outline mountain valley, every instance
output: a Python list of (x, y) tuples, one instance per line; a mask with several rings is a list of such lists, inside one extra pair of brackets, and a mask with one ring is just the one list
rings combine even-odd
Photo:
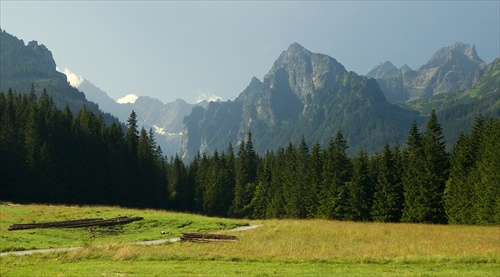
[(117, 121), (126, 122), (132, 110), (136, 112), (139, 126), (153, 130), (158, 144), (167, 156), (179, 155), (185, 160), (191, 160), (198, 152), (210, 154), (215, 150), (224, 151), (230, 144), (237, 145), (246, 138), (248, 131), (253, 133), (255, 150), (260, 154), (285, 146), (290, 142), (297, 145), (303, 137), (309, 146), (316, 142), (325, 147), (338, 130), (342, 131), (349, 145), (348, 154), (353, 155), (362, 150), (373, 153), (381, 150), (384, 144), (403, 143), (413, 120), (421, 127), (431, 110), (435, 109), (444, 128), (444, 135), (449, 147), (456, 141), (459, 133), (468, 130), (478, 112), (495, 117), (500, 117), (498, 59), (488, 65), (479, 58), (474, 47), (460, 42), (437, 51), (426, 64), (414, 71), (405, 65), (398, 69), (389, 62), (379, 64), (365, 76), (349, 71), (335, 59), (324, 54), (312, 53), (297, 43), (293, 44), (279, 56), (263, 79), (253, 77), (247, 87), (234, 100), (214, 102), (203, 101), (195, 104), (190, 104), (181, 99), (166, 104), (157, 99), (141, 95), (132, 103), (118, 103), (85, 78), (76, 88), (69, 85), (64, 75), (56, 70), (56, 64), (51, 53), (45, 46), (33, 41), (27, 44), (2, 30), (1, 89), (6, 93), (10, 87), (19, 93), (28, 93), (32, 84), (37, 94), (45, 88), (62, 110), (67, 103), (74, 114), (84, 106), (95, 112), (103, 114), (107, 122)]

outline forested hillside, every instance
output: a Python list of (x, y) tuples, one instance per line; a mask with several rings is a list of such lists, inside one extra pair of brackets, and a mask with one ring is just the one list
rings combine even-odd
[(125, 132), (121, 125), (114, 122), (108, 126), (101, 114), (97, 115), (85, 107), (74, 116), (68, 107), (64, 111), (57, 108), (46, 90), (37, 94), (33, 87), (29, 93), (18, 94), (10, 90), (6, 93), (0, 92), (0, 195), (3, 200), (26, 202), (51, 203), (100, 204), (138, 207), (165, 208), (167, 203), (165, 161), (161, 152), (156, 146), (152, 132), (137, 129), (135, 114), (131, 115), (128, 124), (128, 128)]
[(446, 136), (449, 148), (451, 148), (457, 141), (461, 132), (471, 129), (474, 123), (476, 115), (480, 112), (486, 116), (500, 118), (500, 58), (497, 58), (483, 69), (477, 76), (478, 78), (474, 86), (470, 89), (457, 92), (440, 94), (429, 97), (400, 104), (404, 108), (418, 111), (422, 116), (428, 116), (433, 109), (437, 112), (438, 121), (445, 123), (443, 127), (443, 132)]
[(100, 111), (98, 105), (87, 100), (82, 92), (72, 86), (68, 83), (66, 75), (56, 70), (56, 65), (51, 52), (47, 47), (35, 41), (31, 41), (25, 45), (24, 41), (0, 29), (0, 89), (6, 92), (11, 88), (20, 93), (28, 93), (33, 85), (36, 93), (41, 93), (45, 88), (52, 98), (56, 106), (63, 110), (67, 105), (74, 114), (84, 107), (96, 114), (101, 113), (105, 121), (109, 124), (113, 121), (119, 122), (114, 116)]
[(349, 159), (346, 153), (349, 145), (340, 129), (325, 148), (316, 143), (310, 147), (303, 138), (299, 145), (290, 144), (259, 156), (254, 149), (254, 138), (250, 131), (234, 150), (230, 143), (226, 151), (199, 154), (187, 165), (177, 156), (167, 161), (157, 147), (152, 131), (138, 130), (135, 112), (130, 115), (126, 132), (118, 124), (105, 125), (103, 118), (83, 108), (76, 116), (67, 108), (63, 111), (58, 109), (46, 91), (42, 91), (39, 98), (33, 88), (29, 94), (18, 94), (11, 91), (0, 93), (0, 195), (1, 201), (119, 205), (133, 207), (164, 208), (220, 216), (259, 218), (319, 218), (362, 221), (447, 223), (462, 224), (500, 224), (500, 154), (500, 120), (477, 115), (472, 131), (462, 135), (450, 155), (445, 148), (445, 140), (435, 112), (431, 113), (424, 130), (420, 131), (416, 123), (412, 123), (404, 146), (385, 144), (383, 151), (370, 155), (363, 151)]

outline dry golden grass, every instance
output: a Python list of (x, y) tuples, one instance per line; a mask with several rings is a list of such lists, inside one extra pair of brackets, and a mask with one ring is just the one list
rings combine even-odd
[(239, 237), (238, 242), (201, 244), (195, 243), (170, 243), (152, 246), (139, 246), (122, 244), (93, 249), (99, 254), (114, 260), (140, 259), (145, 260), (179, 260), (192, 259), (237, 261), (244, 260), (316, 261), (396, 262), (448, 262), (500, 262), (500, 227), (434, 225), (416, 224), (363, 223), (317, 220), (269, 220), (251, 222), (255, 224), (262, 224), (260, 228), (239, 232), (229, 232)]
[(363, 223), (316, 220), (273, 220), (260, 223), (265, 225), (254, 231), (243, 232), (240, 234), (241, 240), (237, 248), (230, 245), (220, 245), (225, 253), (245, 251), (247, 256), (294, 259), (315, 259), (322, 260), (339, 259), (358, 260), (432, 258), (449, 259), (480, 257), (488, 260), (500, 258), (500, 227), (431, 225), (417, 224)]
[[(129, 225), (134, 234), (129, 237), (112, 237), (104, 241), (93, 241), (85, 247), (72, 251), (29, 255), (20, 257), (11, 255), (0, 258), (0, 276), (31, 276), (35, 272), (39, 276), (88, 276), (283, 276), (483, 276), (499, 276), (500, 268), (500, 227), (438, 225), (346, 222), (319, 220), (271, 220), (253, 221), (249, 223), (263, 225), (258, 228), (239, 232), (223, 231), (219, 232), (238, 236), (239, 240), (235, 242), (219, 243), (165, 243), (157, 245), (141, 245), (129, 244), (125, 238), (137, 239), (145, 236), (141, 233), (154, 232), (144, 237), (150, 237), (166, 224), (173, 220), (169, 214), (135, 210), (133, 214), (148, 215), (150, 222), (159, 224)], [(210, 218), (175, 215), (182, 217), (174, 222), (184, 223), (187, 217), (201, 227), (200, 231), (215, 232), (204, 228)], [(52, 218), (58, 211), (35, 209), (43, 218)], [(0, 232), (0, 237), (5, 241), (14, 240), (13, 234)], [(99, 211), (107, 214), (122, 213), (126, 210), (109, 211), (104, 207), (98, 207)], [(96, 208), (82, 208), (77, 216), (82, 213), (97, 214)], [(63, 243), (67, 231), (52, 230), (50, 234), (61, 236)], [(36, 235), (26, 232), (18, 237), (26, 239)], [(24, 209), (17, 214), (24, 217)], [(223, 222), (219, 218), (214, 222)], [(9, 214), (4, 209), (2, 214)]]

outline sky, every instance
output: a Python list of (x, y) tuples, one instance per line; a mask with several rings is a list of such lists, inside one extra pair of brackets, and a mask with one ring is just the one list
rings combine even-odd
[(290, 44), (297, 42), (312, 52), (327, 54), (343, 64), (346, 69), (364, 75), (379, 63), (389, 60), (398, 68), (406, 64), (414, 70), (426, 63), (437, 50), (459, 41), (475, 45), (479, 57), (488, 63), (500, 56), (500, 1), (240, 1), (12, 1), (0, 0), (0, 28), (26, 42), (35, 40), (44, 45), (52, 52), (58, 68), (73, 73), (75, 78), (83, 77), (106, 92), (110, 97), (117, 99), (129, 94), (150, 96), (167, 103), (179, 98), (191, 103), (216, 96), (224, 100), (234, 100), (246, 87), (254, 76), (262, 80), (278, 57)]

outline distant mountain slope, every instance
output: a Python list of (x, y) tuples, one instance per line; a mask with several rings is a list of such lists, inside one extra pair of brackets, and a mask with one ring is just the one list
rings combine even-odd
[(454, 93), (440, 94), (421, 99), (410, 101), (400, 105), (403, 108), (419, 111), (423, 117), (429, 115), (432, 109), (436, 109), (438, 118), (443, 127), (443, 132), (448, 143), (454, 143), (458, 138), (459, 133), (470, 130), (472, 126), (477, 113), (480, 112), (485, 116), (500, 117), (500, 58), (498, 58), (477, 73), (477, 80), (473, 88)]
[(107, 123), (117, 120), (110, 115), (101, 112), (96, 104), (87, 100), (83, 93), (69, 84), (66, 76), (56, 70), (56, 64), (50, 51), (44, 46), (35, 41), (31, 41), (26, 46), (23, 41), (14, 36), (9, 34), (4, 29), (0, 33), (0, 89), (7, 93), (8, 89), (12, 89), (19, 93), (29, 93), (33, 84), (37, 93), (39, 93), (45, 88), (55, 103), (60, 109), (64, 109), (68, 105), (73, 113), (77, 112), (85, 106), (90, 110), (97, 114), (102, 113)]
[(105, 92), (86, 79), (77, 88), (84, 92), (87, 98), (99, 104), (99, 108), (118, 117), (122, 123), (127, 121), (133, 109), (136, 113), (139, 127), (143, 127), (148, 131), (151, 127), (156, 133), (156, 139), (162, 150), (165, 155), (172, 156), (178, 153), (180, 147), (183, 128), (183, 121), (184, 117), (190, 114), (192, 109), (197, 106), (206, 107), (208, 103), (206, 100), (196, 104), (190, 104), (180, 99), (170, 103), (164, 103), (157, 99), (145, 96), (139, 96), (134, 103), (129, 103), (119, 104), (114, 100)]
[(297, 145), (303, 135), (310, 145), (316, 141), (325, 146), (340, 128), (351, 147), (347, 151), (352, 154), (364, 149), (370, 152), (381, 149), (384, 143), (400, 142), (404, 139), (413, 119), (419, 119), (417, 113), (404, 110), (387, 102), (376, 81), (360, 76), (353, 72), (349, 72), (334, 59), (326, 55), (313, 53), (295, 43), (282, 53), (262, 82), (254, 77), (247, 88), (235, 100), (221, 103), (211, 103), (206, 109), (196, 108), (185, 119), (184, 135), (181, 147), (181, 155), (187, 159), (192, 158), (198, 151), (210, 153), (216, 149), (225, 150), (230, 142), (234, 145), (246, 137), (246, 133), (251, 130), (254, 136), (254, 148), (260, 153), (287, 145), (289, 141)]
[(422, 66), (417, 70), (413, 70), (405, 65), (399, 69), (389, 62), (385, 62), (378, 65), (365, 76), (377, 79), (382, 90), (390, 102), (401, 102), (418, 99), (442, 93), (455, 92), (471, 88), (478, 77), (479, 72), (484, 68), (485, 64), (477, 55), (475, 47), (458, 42), (452, 46), (445, 47), (437, 51), (426, 64)]

